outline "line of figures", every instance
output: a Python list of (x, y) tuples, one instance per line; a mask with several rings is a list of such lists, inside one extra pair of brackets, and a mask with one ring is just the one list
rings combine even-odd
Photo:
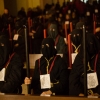
[[(85, 59), (83, 55), (83, 26), (85, 26), (86, 42), (86, 54), (87, 60), (86, 58), (87, 70), (87, 81), (88, 87), (87, 85), (88, 92), (87, 90), (87, 95), (98, 95), (99, 97), (100, 91), (100, 77), (99, 73), (100, 67), (99, 63), (100, 63), (99, 59), (100, 57), (100, 32), (99, 9), (97, 8), (94, 9), (95, 12), (91, 12), (91, 7), (87, 5), (87, 10), (83, 11), (85, 12), (80, 14), (79, 13), (75, 6), (70, 6), (74, 3), (70, 3), (66, 5), (64, 5), (65, 9), (64, 8), (62, 13), (60, 8), (59, 10), (59, 3), (58, 3), (55, 10), (55, 5), (50, 6), (52, 8), (47, 11), (45, 11), (45, 14), (40, 15), (33, 17), (35, 18), (23, 16), (24, 14), (20, 13), (18, 14), (19, 16), (13, 19), (9, 14), (7, 9), (5, 9), (5, 14), (1, 17), (0, 24), (0, 61), (1, 59), (0, 66), (0, 71), (1, 69), (0, 76), (1, 76), (0, 80), (0, 92), (7, 93), (21, 93), (21, 85), (25, 80), (25, 84), (31, 84), (31, 89), (33, 89), (33, 94), (44, 96), (47, 95), (61, 95), (80, 96), (84, 96), (84, 60)], [(23, 25), (25, 25), (27, 29), (27, 35), (29, 47), (29, 53), (32, 54), (43, 54), (40, 59), (37, 59), (35, 63), (35, 67), (32, 78), (23, 76), (23, 68), (25, 60), (25, 33)], [(63, 57), (61, 57), (56, 54), (63, 54)]]
[[(1, 17), (0, 20), (2, 31), (3, 32), (9, 36), (10, 40), (12, 40), (15, 33), (16, 35), (17, 33), (21, 35), (21, 32), (24, 24), (25, 25), (27, 26), (27, 30), (29, 39), (29, 53), (34, 54), (42, 53), (41, 52), (40, 47), (41, 41), (42, 41), (44, 37), (48, 37), (50, 35), (48, 31), (50, 31), (52, 27), (53, 28), (56, 30), (57, 30), (54, 38), (57, 37), (58, 34), (64, 38), (67, 38), (67, 36), (72, 30), (76, 28), (76, 24), (78, 24), (78, 22), (84, 22), (84, 23), (86, 27), (87, 32), (95, 33), (95, 28), (98, 27), (99, 27), (99, 18), (100, 16), (99, 4), (95, 2), (93, 3), (95, 4), (91, 5), (87, 2), (86, 4), (82, 2), (79, 0), (73, 0), (73, 2), (65, 2), (64, 1), (63, 6), (60, 7), (60, 5), (58, 1), (56, 5), (55, 4), (49, 5), (50, 4), (46, 4), (44, 10), (42, 10), (38, 7), (32, 10), (33, 9), (29, 9), (26, 15), (23, 6), (19, 12), (18, 13), (16, 17), (12, 17), (9, 13), (8, 9), (6, 9), (5, 8), (4, 13)], [(56, 25), (51, 25), (49, 24), (53, 23)], [(58, 53), (62, 53), (62, 51), (58, 51)], [(46, 30), (46, 33), (43, 32)], [(38, 34), (35, 34), (36, 33)]]

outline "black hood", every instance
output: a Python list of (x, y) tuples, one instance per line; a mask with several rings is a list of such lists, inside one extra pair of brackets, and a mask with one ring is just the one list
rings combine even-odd
[(80, 29), (74, 29), (71, 33), (71, 40), (73, 44), (77, 47), (81, 44), (82, 38), (82, 30)]
[(56, 39), (56, 38), (58, 34), (58, 29), (57, 24), (52, 23), (54, 24), (51, 23), (49, 27), (47, 33), (48, 31), (48, 36), (51, 38)]
[(57, 52), (55, 48), (54, 47), (55, 44), (53, 39), (51, 38), (45, 38), (42, 42), (42, 47), (41, 48), (43, 56), (47, 58), (48, 60), (52, 57), (56, 55)]

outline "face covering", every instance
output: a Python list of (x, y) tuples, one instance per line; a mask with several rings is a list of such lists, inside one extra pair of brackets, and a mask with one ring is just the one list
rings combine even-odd
[(48, 36), (54, 39), (57, 37), (58, 33), (57, 25), (55, 24), (50, 24), (50, 25), (48, 29)]
[(74, 29), (71, 34), (71, 40), (73, 44), (77, 47), (81, 44), (82, 38), (82, 34), (83, 34), (81, 30), (79, 29)]
[(43, 56), (47, 58), (48, 60), (52, 57), (55, 56), (57, 52), (55, 48), (54, 47), (54, 40), (51, 38), (45, 38), (42, 42), (42, 48), (41, 48)]

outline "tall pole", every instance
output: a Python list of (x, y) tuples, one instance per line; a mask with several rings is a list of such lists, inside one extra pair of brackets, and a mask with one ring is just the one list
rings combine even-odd
[(83, 24), (83, 58), (84, 70), (84, 96), (87, 96), (87, 68), (86, 55), (86, 39), (85, 26)]
[[(30, 78), (30, 73), (29, 60), (29, 56), (28, 45), (28, 41), (27, 37), (28, 37), (27, 33), (27, 29), (25, 25), (24, 26), (25, 38), (25, 44), (26, 56), (26, 73), (28, 78)], [(27, 85), (28, 93), (29, 94), (31, 94), (31, 91), (30, 84)]]

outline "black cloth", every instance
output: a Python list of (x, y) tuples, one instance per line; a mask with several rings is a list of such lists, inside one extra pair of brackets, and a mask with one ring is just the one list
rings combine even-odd
[[(54, 42), (52, 38), (45, 38), (42, 42), (42, 52), (43, 56), (40, 59), (36, 60), (35, 65), (35, 67), (32, 79), (32, 88), (34, 92), (34, 94), (40, 94), (44, 91), (49, 90), (51, 90), (51, 92), (56, 94), (57, 95), (64, 95), (68, 93), (68, 73), (67, 66), (62, 58), (58, 55), (56, 55), (56, 51), (54, 47)], [(53, 86), (49, 89), (41, 89), (40, 84), (40, 73), (41, 75), (48, 74), (47, 70), (47, 66), (48, 66), (48, 70), (50, 70), (51, 66), (51, 64), (53, 64), (52, 71), (51, 69), (50, 76), (50, 80), (52, 84), (53, 82)], [(52, 63), (53, 61), (54, 63), (54, 64)], [(41, 74), (40, 72), (41, 70)]]
[[(12, 47), (12, 52), (15, 52), (19, 54), (23, 61), (27, 60), (26, 59), (25, 54), (26, 49), (25, 51), (25, 30), (22, 24), (19, 28), (18, 26), (18, 30), (17, 28), (16, 32), (13, 32), (13, 36)], [(14, 39), (15, 34), (16, 35), (18, 35), (18, 38), (16, 39)], [(27, 28), (26, 31), (27, 33)]]
[(2, 24), (5, 29), (9, 28), (8, 27), (8, 23), (9, 24), (13, 27), (14, 23), (12, 22), (14, 21), (11, 15), (9, 14), (5, 14), (5, 12), (2, 16)]
[[(55, 59), (54, 65), (51, 71), (50, 76), (51, 83), (55, 83), (57, 84), (53, 84), (53, 85), (54, 86), (49, 89), (46, 90), (51, 90), (53, 94), (54, 92), (55, 94), (56, 95), (64, 95), (68, 94), (68, 71), (66, 65), (60, 56), (57, 56), (56, 61)], [(34, 92), (34, 94), (38, 94), (39, 96), (43, 91), (47, 91), (42, 89), (41, 90), (40, 81), (40, 77), (39, 68), (39, 64), (38, 60), (36, 60), (35, 65), (35, 67), (32, 79), (32, 88)], [(46, 70), (47, 64), (47, 62), (43, 56), (40, 58), (40, 68), (42, 75), (45, 74), (47, 74)], [(54, 59), (54, 57), (50, 62), (49, 66), (50, 64), (51, 66), (51, 64)], [(47, 69), (50, 69), (50, 65), (49, 68)], [(58, 83), (56, 82), (60, 82)]]
[[(83, 58), (81, 54), (78, 54), (78, 56), (76, 56), (76, 58), (74, 62), (73, 67), (70, 74), (69, 81), (69, 95), (77, 96), (81, 93), (85, 94), (84, 93), (84, 73), (83, 75), (84, 71), (83, 73), (84, 69), (83, 62)], [(98, 79), (99, 85), (100, 83), (100, 53), (99, 53), (97, 62), (96, 67), (97, 70), (96, 71)], [(94, 66), (95, 58), (96, 56), (91, 60), (89, 62), (92, 70), (94, 70)], [(100, 86), (98, 86), (94, 89), (90, 89), (95, 93), (99, 93), (100, 95)], [(91, 72), (87, 71), (87, 73), (93, 72), (94, 71), (89, 71)], [(87, 65), (87, 69), (88, 71), (88, 67)]]
[(74, 29), (71, 33), (71, 40), (73, 44), (77, 47), (81, 44), (82, 40), (82, 30), (80, 29)]
[(0, 92), (5, 93), (18, 93), (19, 89), (19, 87), (21, 87), (23, 76), (23, 64), (20, 57), (16, 52), (15, 54), (12, 58), (7, 68), (6, 67), (5, 79), (4, 83), (3, 81), (0, 81)]
[(9, 57), (11, 53), (11, 49), (10, 45), (9, 40), (5, 35), (0, 35), (0, 72), (5, 66), (6, 68), (6, 64), (8, 65), (6, 69), (5, 76), (5, 81), (0, 81), (0, 92), (7, 93), (18, 93), (18, 88), (21, 87), (22, 82), (22, 78), (23, 78), (22, 76), (23, 72), (22, 74), (23, 68), (23, 62), (20, 56), (18, 55), (20, 54), (15, 53), (15, 54), (9, 63), (7, 63), (9, 59)]
[(33, 34), (34, 39), (33, 37), (32, 40), (32, 46), (31, 44), (32, 48), (32, 53), (37, 54), (41, 53), (41, 45), (43, 38), (43, 26), (40, 24), (39, 24), (35, 26), (35, 24), (33, 22), (34, 26), (33, 25), (32, 30), (36, 32), (36, 33)]
[(82, 29), (83, 28), (83, 24), (84, 26), (85, 24), (86, 23), (82, 22), (79, 21), (76, 25), (76, 27), (74, 28), (78, 29)]
[[(76, 57), (73, 65), (72, 68), (69, 78), (69, 95), (77, 96), (81, 93), (85, 94), (84, 93), (84, 69), (83, 58), (84, 60), (83, 53), (83, 47), (82, 45), (80, 51)], [(99, 74), (100, 68), (100, 53), (98, 53), (100, 49), (100, 47), (99, 40), (93, 35), (87, 35), (86, 40), (86, 54), (87, 60), (86, 58), (87, 67), (87, 73), (91, 73), (94, 72), (94, 65), (97, 53), (98, 55), (98, 57), (96, 65), (96, 71), (98, 79), (99, 84), (100, 82), (100, 74), (99, 76), (100, 72)], [(95, 87), (97, 88), (91, 89), (94, 93), (98, 93), (100, 94), (98, 91), (99, 91), (99, 88), (100, 86)], [(88, 62), (92, 70), (88, 70), (89, 69), (88, 64)]]
[(51, 57), (52, 57), (56, 55), (57, 52), (55, 48), (54, 47), (55, 44), (52, 38), (45, 38), (42, 42), (42, 48), (41, 46), (42, 49), (41, 50), (44, 57), (47, 57), (45, 58), (49, 60)]
[[(56, 49), (58, 54), (63, 53), (65, 48), (66, 48), (66, 44), (65, 44), (64, 38), (62, 36), (59, 35), (58, 27), (57, 27), (57, 24), (54, 23), (49, 25), (50, 25), (47, 32), (48, 32), (48, 36), (49, 38), (53, 38), (55, 42)], [(59, 37), (58, 36), (59, 36)], [(58, 39), (57, 39), (58, 38)]]
[(21, 10), (19, 11), (18, 12), (18, 17), (21, 18), (25, 18), (26, 16), (26, 15), (25, 11)]

